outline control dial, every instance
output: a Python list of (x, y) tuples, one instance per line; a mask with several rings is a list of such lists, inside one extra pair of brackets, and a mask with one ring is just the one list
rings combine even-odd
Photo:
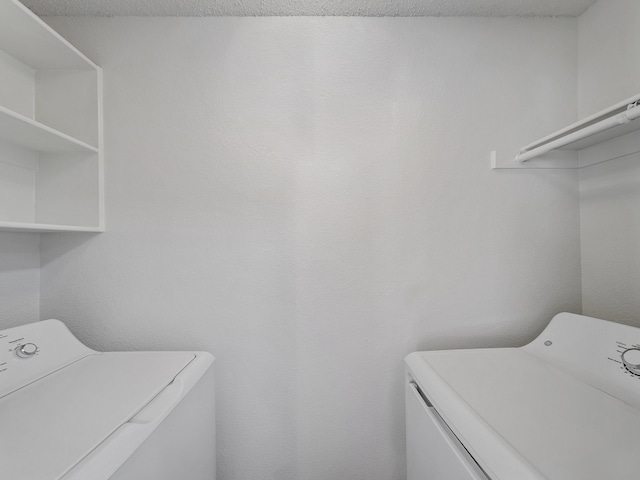
[(630, 348), (624, 351), (621, 356), (622, 361), (625, 367), (632, 373), (640, 376), (640, 348), (634, 348)]
[(31, 357), (37, 353), (38, 349), (37, 345), (30, 343), (26, 343), (21, 345), (15, 350), (17, 355), (22, 358), (27, 358)]

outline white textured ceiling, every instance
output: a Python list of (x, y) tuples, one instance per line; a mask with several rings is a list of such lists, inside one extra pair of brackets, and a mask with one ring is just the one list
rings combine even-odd
[(23, 3), (39, 15), (50, 16), (56, 15), (65, 16), (320, 16), (499, 16), (579, 16), (597, 0), (23, 0)]

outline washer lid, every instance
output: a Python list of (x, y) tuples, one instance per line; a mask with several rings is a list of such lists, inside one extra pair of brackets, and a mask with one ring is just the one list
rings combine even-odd
[(12, 478), (24, 480), (52, 480), (60, 478), (124, 423), (130, 419), (166, 387), (195, 358), (195, 354), (186, 352), (126, 352), (97, 354), (86, 357), (31, 384), (0, 399), (0, 470), (2, 478)]
[(422, 352), (409, 355), (407, 361), (411, 374), (461, 441), (491, 478), (496, 480), (529, 479), (572, 480), (625, 480), (637, 477), (640, 470), (640, 456), (636, 453), (640, 440), (640, 410), (605, 392), (549, 364), (519, 348)]

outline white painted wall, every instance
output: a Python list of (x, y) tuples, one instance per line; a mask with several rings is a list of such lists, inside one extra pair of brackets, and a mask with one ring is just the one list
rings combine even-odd
[(640, 92), (640, 62), (637, 62), (640, 42), (640, 3), (636, 0), (599, 0), (579, 18), (579, 86), (578, 90), (580, 118), (593, 114)]
[(39, 248), (40, 242), (39, 235), (28, 233), (0, 233), (0, 306), (0, 329), (8, 328), (14, 326), (39, 320), (40, 316), (39, 302), (40, 292), (40, 259)]
[[(581, 205), (581, 229), (583, 308), (585, 314), (640, 326), (640, 153), (625, 158), (582, 169), (580, 175)], [(591, 114), (640, 92), (640, 66), (637, 61), (640, 50), (640, 3), (636, 0), (600, 0), (579, 19), (579, 109), (582, 115)]]
[[(42, 317), (61, 317), (84, 342), (98, 349), (206, 349), (216, 354), (220, 480), (404, 479), (403, 356), (416, 349), (516, 345), (529, 341), (559, 310), (581, 311), (577, 173), (573, 172), (494, 172), (489, 169), (489, 150), (509, 151), (576, 118), (577, 21), (570, 19), (368, 18), (51, 18), (51, 24), (104, 68), (107, 219), (107, 233), (96, 235), (42, 235)], [(514, 113), (525, 105), (527, 115)]]

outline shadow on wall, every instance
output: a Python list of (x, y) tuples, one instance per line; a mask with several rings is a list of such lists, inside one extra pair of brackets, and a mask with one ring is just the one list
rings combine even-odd
[(640, 155), (633, 155), (623, 161), (615, 160), (615, 164), (608, 165), (602, 164), (587, 168), (581, 177), (580, 192), (580, 196), (581, 204), (590, 203), (596, 203), (604, 201), (622, 201), (630, 199), (635, 196), (640, 195), (640, 185), (637, 180), (637, 164), (640, 159)]
[(8, 328), (20, 324), (39, 320), (39, 290), (40, 274), (39, 235), (31, 233), (8, 233), (0, 232), (0, 273), (0, 303), (2, 307), (0, 311), (0, 328)]
[(640, 162), (640, 155), (637, 154), (585, 168), (580, 173), (581, 217), (581, 242), (583, 302), (583, 310), (584, 314), (638, 326), (638, 312), (640, 312), (640, 299), (637, 292), (640, 287)]
[(0, 249), (3, 253), (0, 257), (0, 275), (10, 272), (39, 268), (39, 252), (38, 254), (39, 243), (38, 234), (26, 233), (0, 232)]
[(75, 250), (93, 240), (97, 239), (101, 235), (107, 235), (108, 233), (104, 233), (42, 233), (48, 238), (51, 236), (61, 236), (65, 241), (46, 242), (46, 241), (41, 242), (42, 247), (40, 250), (41, 257), (39, 263), (41, 267), (49, 264), (68, 253)]

